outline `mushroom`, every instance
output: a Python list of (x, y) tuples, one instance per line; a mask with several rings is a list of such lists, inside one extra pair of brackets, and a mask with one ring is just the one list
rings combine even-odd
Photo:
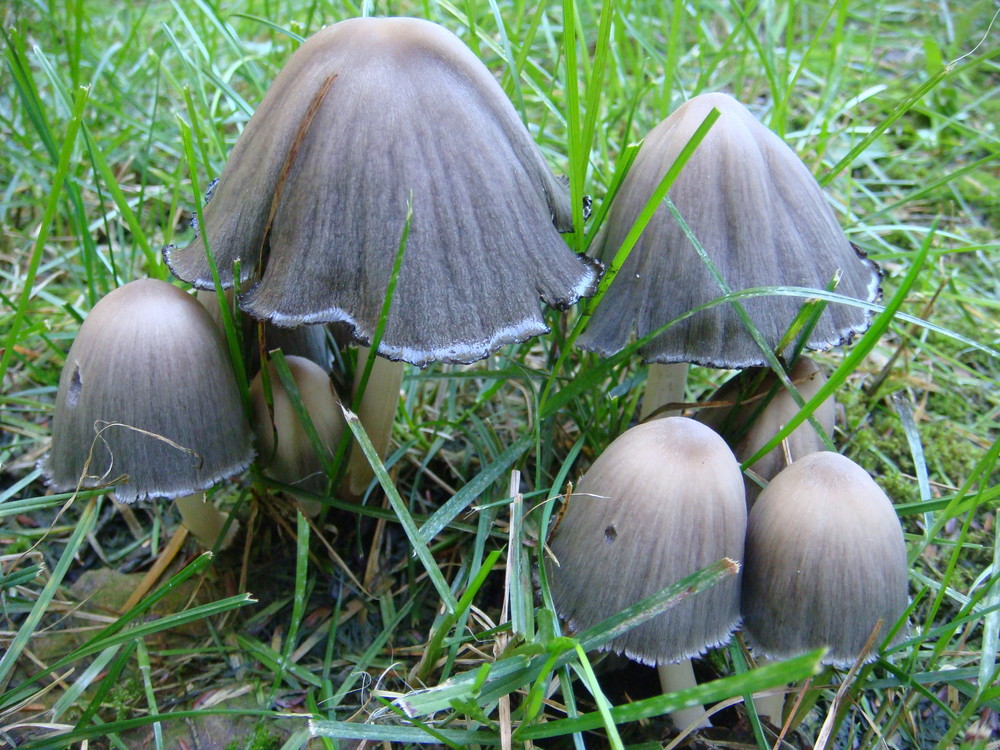
[[(241, 306), (255, 317), (286, 326), (320, 322), (347, 322), (359, 343), (372, 344), (411, 204), (413, 212), (397, 284), (377, 353), (423, 366), (433, 361), (469, 364), (500, 348), (547, 331), (538, 300), (562, 309), (595, 289), (599, 266), (572, 252), (558, 234), (570, 228), (570, 206), (564, 187), (552, 174), (539, 150), (491, 73), (457, 37), (432, 22), (405, 18), (357, 18), (334, 24), (309, 38), (283, 68), (241, 135), (205, 209), (205, 231), (226, 287), (233, 285), (230, 269), (240, 260), (243, 280), (259, 275), (259, 281), (241, 300)], [(176, 275), (200, 288), (213, 288), (202, 238), (182, 249), (166, 247), (163, 257)]]
[(254, 454), (234, 374), (222, 339), (208, 312), (189, 295), (164, 281), (145, 279), (131, 282), (107, 294), (90, 311), (70, 349), (61, 377), (53, 417), (51, 450), (42, 467), (51, 487), (59, 492), (79, 487), (98, 487), (117, 480), (112, 493), (121, 502), (129, 503), (159, 497), (176, 499), (185, 524), (206, 546), (213, 547), (225, 518), (206, 503), (200, 492), (245, 469)]
[[(707, 425), (724, 437), (741, 463), (757, 453), (801, 408), (789, 392), (784, 389), (772, 371), (755, 368), (738, 373), (707, 399), (711, 407), (702, 407), (696, 416), (697, 420)], [(812, 422), (806, 421), (793, 431), (788, 438), (750, 466), (749, 470), (767, 483), (794, 459), (825, 449), (825, 443)], [(826, 377), (815, 362), (801, 355), (787, 373), (804, 402), (810, 400), (826, 382)], [(827, 436), (832, 435), (835, 418), (835, 402), (828, 398), (812, 413), (815, 421)], [(755, 480), (749, 479), (745, 482), (747, 507), (751, 508), (761, 489)]]
[[(785, 659), (823, 646), (828, 649), (823, 662), (843, 669), (859, 660), (873, 661), (877, 651), (864, 649), (878, 626), (882, 638), (903, 615), (907, 607), (908, 562), (902, 529), (891, 501), (862, 468), (847, 458), (833, 452), (817, 452), (799, 459), (778, 474), (760, 494), (749, 515), (742, 592), (743, 630), (755, 653), (771, 659)], [(901, 628), (892, 641), (897, 643), (905, 634)]]
[[(325, 371), (329, 371), (331, 367), (331, 352), (327, 340), (326, 326), (320, 325), (310, 325), (287, 328), (276, 326), (272, 324), (264, 324), (260, 333), (264, 340), (258, 343), (258, 321), (246, 315), (240, 316), (241, 332), (243, 345), (244, 363), (249, 377), (253, 377), (260, 369), (260, 350), (268, 351), (280, 348), (286, 356), (304, 357), (316, 363)], [(198, 290), (194, 296), (205, 307), (221, 331), (225, 331), (216, 291)], [(227, 304), (232, 305), (234, 291), (230, 289), (225, 292)]]
[[(233, 285), (232, 266), (240, 260), (241, 280), (259, 279), (239, 303), (251, 316), (285, 326), (322, 322), (344, 322), (358, 343), (372, 346), (384, 311), (388, 310), (377, 354), (423, 367), (434, 361), (471, 364), (502, 347), (547, 332), (539, 300), (561, 309), (594, 292), (601, 264), (574, 253), (559, 236), (572, 224), (569, 198), (491, 73), (455, 35), (431, 22), (408, 18), (355, 18), (329, 26), (308, 39), (290, 58), (241, 134), (204, 214), (204, 231), (226, 287)], [(202, 289), (213, 285), (202, 237), (182, 249), (167, 247), (163, 255), (174, 274)], [(394, 415), (399, 390), (373, 396)], [(386, 294), (398, 260), (398, 279), (389, 302)], [(398, 384), (401, 372), (383, 378)], [(352, 475), (352, 486), (368, 483)]]
[[(326, 487), (328, 479), (324, 471), (324, 458), (317, 455), (286, 388), (279, 376), (274, 363), (269, 362), (268, 371), (272, 400), (272, 409), (268, 407), (265, 395), (262, 373), (258, 373), (251, 384), (250, 397), (253, 410), (253, 421), (260, 463), (265, 472), (278, 481), (313, 492), (322, 492)], [(340, 405), (332, 389), (328, 375), (320, 366), (306, 358), (291, 355), (285, 357), (285, 361), (298, 389), (304, 409), (307, 413), (322, 447), (327, 453), (326, 460), (331, 460), (345, 426)], [(319, 510), (319, 506), (310, 500), (302, 504), (307, 513), (314, 516)]]
[[(557, 562), (546, 566), (556, 609), (574, 631), (586, 630), (644, 598), (722, 558), (742, 561), (746, 519), (742, 475), (731, 451), (715, 432), (692, 419), (672, 417), (635, 426), (614, 440), (589, 469), (574, 492), (550, 546)], [(739, 622), (739, 579), (735, 577), (681, 603), (608, 643), (605, 648), (648, 665), (658, 665), (664, 692), (694, 685), (690, 659), (726, 642)], [(674, 713), (674, 722), (682, 728), (702, 716), (701, 708)]]
[[(784, 284), (823, 290), (839, 275), (838, 294), (873, 302), (881, 292), (879, 268), (846, 239), (825, 196), (808, 169), (777, 135), (758, 122), (742, 104), (726, 94), (712, 93), (694, 97), (648, 133), (590, 252), (604, 261), (614, 256), (658, 183), (707, 114), (714, 108), (721, 114), (667, 193), (731, 291)], [(722, 289), (666, 205), (659, 206), (577, 342), (582, 348), (608, 356), (622, 350), (634, 332), (641, 338), (689, 311), (722, 296)], [(640, 349), (645, 362), (678, 366), (666, 374), (651, 366), (649, 380), (659, 382), (659, 393), (647, 386), (643, 418), (664, 403), (682, 401), (688, 362), (716, 368), (746, 368), (769, 364), (731, 303), (703, 309), (657, 336)], [(775, 295), (739, 300), (767, 347), (776, 349), (799, 312), (800, 298)], [(805, 341), (809, 349), (825, 349), (845, 343), (868, 327), (872, 313), (859, 307), (830, 303)]]

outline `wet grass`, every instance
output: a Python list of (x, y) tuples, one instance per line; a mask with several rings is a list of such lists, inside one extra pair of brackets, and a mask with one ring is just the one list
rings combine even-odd
[[(296, 0), (215, 5), (192, 0), (125, 5), (69, 0), (61, 6), (19, 1), (4, 7), (4, 66), (0, 74), (0, 223), (0, 647), (0, 747), (175, 747), (180, 739), (220, 747), (333, 747), (340, 738), (453, 745), (525, 743), (546, 747), (644, 746), (673, 736), (664, 714), (693, 696), (658, 695), (646, 670), (604, 662), (595, 676), (575, 642), (561, 635), (544, 580), (535, 588), (540, 544), (559, 512), (556, 498), (636, 416), (646, 372), (634, 354), (606, 361), (566, 346), (580, 313), (549, 313), (552, 335), (506, 349), (473, 366), (407, 369), (387, 470), (360, 509), (334, 497), (317, 520), (298, 515), (289, 494), (255, 470), (211, 495), (242, 522), (237, 548), (210, 558), (182, 539), (172, 506), (119, 507), (98, 491), (48, 495), (36, 463), (46, 450), (58, 376), (79, 324), (102, 294), (135, 277), (169, 278), (158, 249), (190, 240), (189, 220), (271, 79), (299, 42), (322, 25), (365, 12), (429, 17), (457, 33), (492, 69), (556, 171), (567, 175), (576, 206), (592, 195), (595, 217), (566, 242), (583, 250), (629, 147), (685, 99), (701, 91), (730, 90), (785, 139), (821, 181), (848, 236), (884, 267), (884, 303), (899, 308), (854, 347), (817, 357), (841, 382), (835, 397), (843, 406), (834, 444), (870, 472), (895, 502), (907, 535), (911, 564), (911, 635), (876, 662), (848, 675), (817, 671), (814, 655), (749, 671), (740, 640), (699, 662), (700, 702), (721, 707), (707, 740), (771, 748), (776, 739), (741, 702), (754, 689), (791, 683), (809, 710), (785, 742), (800, 748), (826, 733), (829, 747), (997, 747), (1000, 547), (996, 543), (1000, 314), (998, 179), (1000, 56), (993, 4), (705, 2), (502, 2), (342, 4)], [(728, 373), (695, 368), (687, 385), (690, 402), (706, 396)], [(121, 613), (124, 600), (158, 559), (167, 564), (145, 599)], [(600, 644), (604, 630), (577, 636), (588, 649)], [(727, 573), (707, 570), (691, 585), (709, 585)], [(671, 590), (631, 615), (670, 603)]]

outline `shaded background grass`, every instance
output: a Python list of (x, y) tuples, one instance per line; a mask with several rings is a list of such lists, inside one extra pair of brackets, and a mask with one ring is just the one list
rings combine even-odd
[[(139, 275), (167, 277), (158, 249), (192, 237), (188, 224), (197, 201), (180, 136), (182, 123), (191, 129), (200, 186), (218, 175), (235, 138), (298, 39), (335, 20), (363, 13), (414, 15), (438, 21), (457, 33), (494, 71), (556, 171), (568, 175), (575, 199), (590, 194), (599, 209), (623, 151), (689, 96), (704, 91), (729, 90), (783, 137), (821, 180), (849, 237), (884, 265), (886, 298), (895, 295), (919, 248), (929, 245), (927, 261), (905, 293), (902, 311), (920, 320), (896, 319), (837, 393), (844, 412), (835, 443), (870, 472), (899, 505), (911, 545), (914, 639), (853, 681), (839, 745), (875, 746), (879, 732), (901, 748), (995, 741), (997, 618), (995, 523), (998, 398), (998, 137), (1000, 70), (993, 3), (702, 2), (449, 2), (346, 4), (302, 1), (211, 4), (197, 0), (125, 4), (69, 0), (63, 3), (12, 2), (3, 11), (5, 65), (0, 74), (0, 216), (0, 341), (3, 345), (0, 439), (0, 573), (22, 576), (3, 579), (2, 642), (6, 650), (19, 632), (31, 637), (17, 659), (0, 663), (0, 746), (48, 732), (15, 725), (32, 721), (116, 747), (167, 746), (180, 720), (151, 723), (150, 714), (195, 709), (195, 732), (217, 731), (236, 746), (302, 746), (305, 722), (276, 718), (282, 710), (356, 722), (381, 709), (376, 692), (405, 693), (428, 640), (447, 626), (442, 664), (424, 675), (428, 685), (493, 660), (511, 634), (500, 615), (505, 563), (514, 564), (513, 617), (527, 618), (533, 593), (522, 569), (535, 558), (543, 511), (515, 528), (513, 554), (499, 557), (457, 622), (441, 623), (436, 595), (377, 490), (360, 513), (330, 513), (310, 529), (281, 492), (255, 474), (216, 494), (243, 519), (246, 545), (207, 564), (188, 547), (166, 577), (191, 560), (198, 574), (176, 583), (158, 615), (197, 609), (191, 619), (116, 642), (99, 628), (125, 626), (109, 593), (90, 599), (94, 576), (144, 571), (162, 552), (177, 522), (169, 505), (118, 509), (107, 499), (47, 497), (34, 462), (45, 453), (57, 375), (81, 319), (103, 293)], [(555, 380), (556, 392), (575, 383), (579, 393), (551, 415), (538, 404), (574, 319), (550, 314), (553, 335), (506, 350), (475, 366), (408, 370), (389, 466), (394, 484), (419, 523), (452, 498), (471, 508), (428, 546), (459, 599), (489, 556), (508, 542), (512, 505), (509, 471), (518, 468), (527, 505), (557, 495), (634, 417), (646, 371), (631, 357), (608, 369), (594, 356), (574, 351)], [(455, 711), (454, 726), (499, 733), (496, 701), (488, 701), (482, 716), (473, 699)], [(738, 654), (722, 651), (703, 663), (703, 678), (739, 672)], [(545, 607), (516, 629), (537, 645), (550, 643)], [(627, 742), (656, 741), (667, 728), (662, 720), (622, 727)], [(98, 651), (72, 659), (55, 682), (42, 671), (94, 635)], [(708, 393), (726, 374), (700, 368), (688, 386), (691, 401)], [(611, 701), (624, 706), (646, 679), (626, 671), (625, 688), (608, 682)], [(729, 739), (756, 741), (735, 710), (722, 723)], [(825, 691), (801, 736), (814, 737), (834, 695)], [(541, 711), (548, 720), (561, 716), (569, 696), (556, 693)], [(576, 682), (580, 712), (595, 711), (594, 698)], [(221, 705), (236, 708), (242, 718), (228, 716), (205, 718)], [(246, 590), (259, 599), (252, 608), (233, 598)], [(841, 351), (819, 357), (831, 369), (842, 361)], [(591, 746), (606, 740), (582, 734), (573, 741)], [(583, 231), (566, 241), (585, 248)]]

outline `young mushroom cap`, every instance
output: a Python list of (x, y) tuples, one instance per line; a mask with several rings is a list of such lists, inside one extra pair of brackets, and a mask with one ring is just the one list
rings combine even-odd
[[(754, 368), (737, 374), (716, 391), (708, 401), (732, 405), (719, 408), (701, 408), (696, 416), (697, 420), (707, 425), (724, 437), (741, 463), (749, 458), (774, 437), (783, 426), (800, 411), (800, 407), (771, 371)], [(824, 441), (810, 421), (805, 421), (788, 436), (783, 445), (778, 445), (748, 468), (768, 482), (788, 465), (785, 452), (793, 460), (824, 449)], [(810, 400), (826, 382), (826, 377), (816, 363), (801, 355), (787, 374), (804, 401)], [(832, 435), (835, 421), (835, 402), (830, 397), (812, 412), (814, 418), (826, 435)], [(762, 489), (754, 480), (746, 479), (746, 494), (749, 509)]]
[[(688, 418), (672, 417), (634, 426), (614, 441), (593, 464), (576, 489), (551, 545), (557, 563), (546, 566), (556, 609), (575, 631), (591, 627), (642, 599), (724, 557), (742, 561), (746, 519), (741, 472), (730, 450), (713, 430)], [(739, 579), (735, 577), (682, 602), (609, 643), (606, 648), (645, 664), (663, 664), (690, 658), (726, 641), (739, 622)]]
[[(614, 202), (591, 254), (606, 261), (615, 255), (656, 186), (707, 114), (715, 107), (721, 114), (667, 193), (732, 291), (779, 285), (823, 289), (840, 273), (837, 293), (867, 301), (875, 300), (880, 293), (878, 268), (847, 241), (818, 183), (792, 150), (731, 96), (717, 93), (700, 95), (685, 103), (649, 133)], [(722, 294), (719, 286), (666, 206), (659, 207), (579, 339), (580, 347), (608, 356), (623, 349), (634, 332), (641, 337)], [(731, 304), (724, 303), (699, 312), (656, 337), (640, 350), (646, 362), (667, 364), (685, 362), (720, 368), (746, 368), (767, 363)], [(770, 349), (777, 346), (804, 302), (799, 296), (764, 296), (739, 300)], [(829, 303), (808, 339), (809, 349), (826, 349), (846, 342), (869, 326), (870, 312), (853, 306)]]
[(744, 631), (755, 652), (772, 659), (783, 659), (820, 647), (828, 648), (824, 663), (847, 668), (859, 658), (874, 660), (876, 652), (864, 653), (864, 646), (881, 620), (877, 645), (902, 616), (907, 606), (908, 565), (903, 532), (891, 501), (864, 470), (845, 457), (831, 452), (819, 452), (800, 458), (776, 476), (758, 498), (749, 515), (742, 597)]
[(177, 498), (203, 490), (245, 469), (254, 454), (235, 379), (223, 339), (208, 313), (192, 296), (163, 281), (144, 279), (125, 284), (104, 297), (90, 311), (70, 349), (61, 377), (53, 415), (51, 452), (42, 466), (51, 486), (58, 491), (99, 486), (123, 476), (113, 490), (117, 499), (126, 503), (156, 497)]
[[(269, 362), (268, 371), (274, 411), (269, 411), (264, 392), (262, 374), (258, 373), (251, 384), (250, 395), (253, 411), (254, 428), (261, 464), (268, 474), (278, 481), (316, 492), (323, 491), (327, 481), (321, 458), (317, 456), (274, 364)], [(302, 357), (286, 356), (285, 361), (299, 391), (303, 406), (311, 421), (321, 444), (331, 461), (345, 426), (342, 411), (327, 374), (319, 365)]]
[[(288, 61), (241, 135), (205, 211), (205, 230), (226, 286), (233, 285), (229, 270), (239, 258), (244, 279), (259, 277), (259, 282), (242, 298), (241, 307), (254, 316), (284, 326), (339, 321), (352, 327), (356, 341), (372, 343), (412, 201), (412, 217), (400, 273), (378, 354), (422, 366), (432, 361), (470, 363), (503, 346), (546, 332), (539, 299), (560, 309), (595, 291), (600, 265), (569, 250), (558, 233), (571, 227), (569, 198), (491, 73), (457, 37), (433, 22), (403, 18), (357, 18), (335, 24), (310, 37)], [(213, 286), (201, 238), (182, 249), (165, 248), (165, 260), (177, 276), (205, 289)]]

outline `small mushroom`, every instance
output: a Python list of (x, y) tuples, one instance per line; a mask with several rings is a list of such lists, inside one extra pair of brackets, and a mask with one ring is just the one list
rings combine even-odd
[[(207, 504), (195, 494), (245, 469), (253, 457), (253, 448), (226, 347), (209, 314), (190, 295), (163, 281), (144, 279), (128, 283), (105, 296), (90, 311), (70, 349), (61, 377), (52, 422), (52, 448), (42, 467), (52, 488), (60, 492), (80, 487), (98, 487), (117, 480), (112, 492), (119, 501), (128, 503), (155, 498), (176, 498), (187, 526), (190, 513), (205, 513)], [(208, 546), (212, 546), (219, 531), (192, 519), (190, 529)], [(209, 511), (209, 523), (218, 524), (220, 514)]]
[[(762, 492), (749, 514), (742, 593), (743, 629), (755, 652), (771, 659), (785, 659), (816, 648), (827, 647), (824, 663), (845, 669), (860, 659), (870, 662), (876, 658), (877, 650), (865, 651), (865, 645), (880, 624), (880, 641), (905, 613), (907, 605), (908, 564), (902, 529), (891, 501), (864, 470), (847, 458), (832, 452), (817, 452), (799, 459), (778, 474)], [(892, 642), (903, 638), (902, 628)]]
[[(273, 409), (269, 409), (265, 397), (262, 373), (258, 373), (251, 384), (250, 397), (253, 410), (254, 428), (261, 465), (268, 475), (281, 482), (317, 493), (325, 489), (328, 479), (324, 471), (324, 462), (316, 453), (273, 362), (268, 367)], [(299, 391), (303, 406), (311, 421), (321, 444), (331, 461), (345, 426), (340, 405), (332, 389), (328, 375), (320, 366), (308, 359), (292, 355), (285, 357), (285, 361)], [(320, 510), (317, 504), (309, 502), (303, 505), (311, 516)]]
[[(644, 598), (722, 558), (742, 561), (746, 519), (742, 477), (732, 452), (715, 432), (694, 420), (674, 416), (633, 427), (616, 439), (597, 459), (577, 486), (551, 545), (556, 562), (546, 566), (556, 609), (573, 630), (583, 631)], [(690, 685), (668, 683), (669, 666), (685, 662), (727, 641), (740, 620), (738, 576), (692, 597), (610, 642), (605, 648), (645, 664), (660, 665), (664, 691)], [(674, 716), (675, 723), (683, 727), (703, 714), (698, 708)], [(689, 680), (694, 680), (688, 664), (684, 664)]]
[[(783, 426), (800, 411), (799, 405), (783, 387), (772, 371), (753, 368), (735, 375), (710, 397), (707, 401), (722, 408), (702, 408), (695, 417), (724, 437), (741, 463), (749, 458), (774, 437)], [(782, 442), (748, 468), (767, 483), (794, 459), (825, 449), (825, 443), (813, 424), (806, 420)], [(826, 382), (826, 377), (815, 362), (801, 355), (787, 374), (804, 402), (810, 400)], [(835, 421), (835, 402), (828, 398), (813, 413), (814, 419), (827, 436), (832, 435)], [(747, 508), (751, 508), (761, 490), (756, 480), (746, 479)]]
[[(741, 104), (726, 94), (712, 93), (691, 98), (648, 134), (589, 253), (606, 261), (615, 255), (658, 183), (713, 107), (721, 114), (667, 193), (731, 290), (784, 285), (823, 289), (839, 274), (838, 294), (873, 302), (880, 294), (878, 268), (847, 240), (821, 188), (801, 160), (777, 135), (764, 126)], [(622, 350), (634, 333), (642, 337), (695, 308), (723, 295), (719, 285), (666, 205), (659, 206), (577, 342), (583, 348), (607, 356)], [(664, 381), (661, 394), (647, 392), (644, 418), (665, 402), (682, 401), (687, 362), (717, 368), (743, 368), (768, 365), (763, 354), (730, 303), (702, 310), (652, 339), (640, 350), (646, 363), (678, 364), (677, 374), (649, 376)], [(740, 303), (770, 349), (776, 348), (800, 310), (802, 298), (776, 295), (741, 299)], [(869, 326), (871, 312), (854, 306), (830, 303), (807, 338), (808, 349), (827, 349), (846, 342)]]

